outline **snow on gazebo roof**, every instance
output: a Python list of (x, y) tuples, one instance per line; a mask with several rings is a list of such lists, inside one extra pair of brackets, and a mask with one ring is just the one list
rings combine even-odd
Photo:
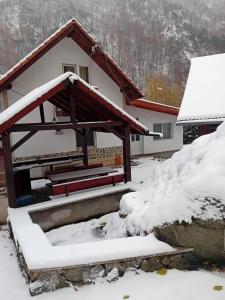
[[(66, 89), (68, 85), (77, 82), (76, 87), (88, 97), (91, 97), (88, 99), (94, 101), (96, 107), (101, 113), (102, 117), (117, 119), (129, 124), (131, 128), (131, 132), (149, 135), (157, 136), (161, 136), (161, 133), (156, 133), (150, 132), (148, 128), (143, 125), (106, 97), (98, 91), (92, 86), (83, 80), (77, 75), (71, 72), (67, 72), (39, 87), (30, 92), (15, 103), (2, 112), (0, 114), (0, 134), (1, 134), (8, 129), (22, 118), (27, 114), (33, 110), (45, 101), (49, 100), (51, 102), (52, 97), (56, 94)], [(109, 115), (104, 116), (102, 109), (104, 106), (109, 113)], [(87, 101), (82, 105), (88, 105)], [(91, 106), (94, 103), (89, 101)], [(93, 115), (93, 106), (91, 111)], [(82, 100), (80, 100), (80, 104), (82, 104)], [(87, 118), (90, 118), (89, 114)], [(60, 100), (63, 102), (63, 99)]]
[(178, 117), (177, 124), (194, 123), (218, 123), (225, 120), (225, 54), (218, 54), (209, 56), (194, 58), (191, 62), (191, 66), (187, 83), (182, 103)]

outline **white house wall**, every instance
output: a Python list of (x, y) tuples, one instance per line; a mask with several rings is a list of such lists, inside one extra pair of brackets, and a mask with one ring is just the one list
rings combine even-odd
[(110, 133), (97, 133), (97, 145), (96, 143), (97, 148), (102, 148), (118, 146), (122, 146), (122, 143), (120, 139), (116, 136)]
[[(148, 136), (144, 136), (141, 140), (139, 147), (141, 148), (144, 154), (157, 153), (161, 152), (178, 150), (183, 147), (183, 126), (176, 126), (177, 117), (172, 115), (156, 112), (151, 111), (143, 109), (127, 106), (126, 109), (127, 112), (134, 117), (139, 119), (142, 124), (149, 128), (150, 131), (153, 131), (153, 123), (171, 123), (172, 136), (171, 139), (154, 140), (153, 137)], [(138, 151), (137, 146), (137, 142), (131, 142), (131, 152), (133, 155), (137, 154), (136, 151)]]
[[(72, 64), (86, 66), (89, 68), (89, 76), (90, 84), (98, 87), (99, 91), (112, 100), (121, 107), (123, 106), (122, 94), (120, 93), (120, 89), (102, 69), (70, 38), (65, 38), (58, 44), (44, 55), (13, 82), (12, 90), (24, 95), (26, 94), (35, 88), (45, 83), (61, 74), (63, 64)], [(40, 132), (15, 151), (14, 156), (16, 157), (46, 154), (61, 152), (73, 151), (76, 146), (74, 132), (70, 130), (64, 130), (63, 134), (57, 135), (54, 131)], [(112, 135), (104, 134), (97, 134), (97, 146), (100, 147), (121, 145), (120, 140)], [(39, 109), (36, 109), (21, 120), (22, 123), (29, 122), (39, 122), (40, 118)], [(53, 106), (49, 103), (45, 103), (46, 121), (52, 122), (54, 114)], [(23, 96), (21, 96), (12, 91), (8, 91), (9, 105), (14, 103)], [(16, 143), (24, 134), (12, 134), (12, 144)]]

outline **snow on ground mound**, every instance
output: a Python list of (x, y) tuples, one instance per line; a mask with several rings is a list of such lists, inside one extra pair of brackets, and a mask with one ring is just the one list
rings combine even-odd
[(192, 218), (211, 219), (221, 219), (224, 217), (225, 195), (225, 122), (218, 127), (217, 131), (209, 135), (203, 136), (194, 141), (193, 143), (177, 153), (170, 159), (159, 165), (150, 176), (150, 178), (144, 182), (143, 187), (140, 191), (131, 193), (124, 195), (121, 201), (121, 212), (128, 215), (124, 222), (128, 231), (133, 235), (144, 232), (150, 232), (154, 226), (177, 221), (181, 221), (191, 222)]

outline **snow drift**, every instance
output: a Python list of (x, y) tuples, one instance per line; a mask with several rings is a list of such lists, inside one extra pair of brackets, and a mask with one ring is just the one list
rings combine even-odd
[(188, 223), (192, 222), (193, 218), (199, 218), (203, 220), (218, 220), (224, 218), (225, 204), (225, 122), (217, 128), (216, 132), (199, 138), (179, 152), (174, 154), (172, 158), (159, 165), (144, 183), (143, 187), (140, 191), (129, 193), (123, 196), (121, 203), (121, 213), (128, 216), (124, 219), (126, 229), (130, 234), (134, 235), (146, 232), (150, 232), (155, 226), (159, 226), (167, 223), (180, 222), (184, 221)]

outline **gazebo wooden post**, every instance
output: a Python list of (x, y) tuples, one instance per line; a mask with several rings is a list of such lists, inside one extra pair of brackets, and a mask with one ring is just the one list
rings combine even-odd
[(45, 118), (44, 107), (43, 102), (39, 107), (41, 122), (41, 123), (45, 123)]
[[(74, 98), (72, 94), (72, 90), (71, 85), (68, 85), (67, 90), (67, 95), (69, 100), (70, 110), (70, 119), (72, 124), (76, 124), (76, 108)], [(77, 142), (77, 131), (75, 128), (74, 132), (75, 136), (74, 135), (75, 141), (75, 145)]]
[(72, 87), (70, 84), (67, 89), (68, 96), (70, 108), (70, 113), (71, 123), (75, 124), (76, 122), (76, 105), (75, 100), (72, 93)]
[(83, 158), (83, 164), (86, 166), (88, 166), (88, 152), (87, 137), (88, 130), (84, 129), (83, 129), (81, 134), (82, 136), (82, 149), (84, 157)]
[(8, 204), (10, 208), (15, 208), (16, 206), (16, 199), (15, 184), (13, 172), (12, 155), (10, 139), (10, 136), (8, 132), (4, 132), (2, 135), (2, 142), (4, 158), (5, 173), (6, 179), (7, 188), (8, 200)]
[(123, 160), (124, 170), (125, 178), (125, 182), (127, 182), (131, 181), (131, 167), (130, 150), (130, 128), (127, 124), (124, 128), (123, 146)]

